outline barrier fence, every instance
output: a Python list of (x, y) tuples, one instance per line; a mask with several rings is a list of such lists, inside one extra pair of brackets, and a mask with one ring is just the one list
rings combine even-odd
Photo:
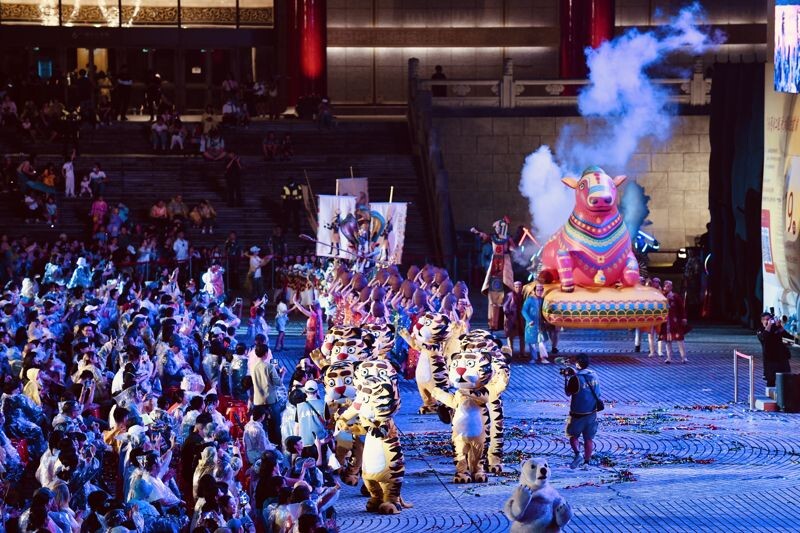
[(734, 390), (734, 395), (733, 402), (738, 404), (739, 382), (738, 362), (740, 358), (748, 361), (749, 371), (749, 405), (750, 409), (755, 409), (755, 393), (754, 370), (754, 357), (750, 355), (734, 350), (733, 355)]

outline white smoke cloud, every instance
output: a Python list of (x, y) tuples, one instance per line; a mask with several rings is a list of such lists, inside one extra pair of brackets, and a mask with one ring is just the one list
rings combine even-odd
[(520, 191), (529, 201), (529, 207), (534, 223), (534, 234), (541, 245), (545, 244), (543, 239), (553, 234), (563, 223), (568, 217), (575, 203), (574, 191), (559, 181), (565, 174), (561, 167), (557, 164), (550, 149), (547, 145), (543, 145), (533, 153), (527, 156), (523, 167), (520, 185)]
[(701, 54), (723, 42), (720, 33), (710, 34), (697, 26), (704, 20), (700, 4), (696, 3), (683, 9), (671, 23), (656, 31), (644, 33), (633, 30), (586, 52), (590, 83), (578, 95), (578, 111), (593, 124), (588, 138), (576, 135), (573, 127), (563, 127), (556, 142), (557, 163), (548, 146), (543, 146), (526, 158), (521, 175), (520, 190), (529, 200), (535, 235), (541, 244), (566, 221), (574, 204), (573, 192), (560, 183), (560, 178), (566, 175), (578, 176), (589, 165), (600, 165), (611, 175), (625, 173), (627, 165), (643, 139), (650, 138), (657, 142), (664, 142), (670, 137), (673, 118), (669, 112), (667, 92), (647, 76), (647, 69), (657, 65), (669, 55), (677, 52)]

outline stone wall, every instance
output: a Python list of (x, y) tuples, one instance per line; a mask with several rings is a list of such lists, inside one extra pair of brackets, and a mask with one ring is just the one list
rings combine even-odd
[[(556, 136), (561, 126), (567, 123), (577, 128), (575, 135), (591, 135), (591, 127), (585, 119), (577, 117), (504, 117), (472, 118), (434, 118), (434, 126), (439, 130), (446, 169), (449, 175), (450, 192), (457, 231), (476, 225), (486, 228), (503, 213), (512, 217), (512, 226), (531, 223), (527, 200), (519, 192), (520, 173), (525, 157), (543, 144), (554, 146)], [(649, 204), (651, 225), (649, 229), (662, 244), (662, 249), (674, 249), (694, 243), (694, 238), (705, 232), (705, 225), (709, 221), (708, 202), (708, 170), (710, 150), (708, 134), (709, 120), (707, 116), (676, 117), (672, 138), (661, 147), (644, 143), (633, 157), (627, 170), (628, 177), (637, 179), (651, 198)]]
[[(436, 65), (442, 65), (448, 79), (498, 79), (502, 74), (503, 59), (512, 58), (516, 79), (557, 79), (559, 71), (559, 0), (327, 0), (327, 28), (328, 92), (334, 103), (361, 104), (390, 104), (405, 103), (407, 96), (407, 61), (413, 57), (419, 58), (421, 78), (429, 78)], [(688, 2), (672, 0), (615, 0), (615, 22), (618, 27), (662, 24)], [(767, 3), (756, 0), (702, 0), (710, 24), (765, 24), (767, 19)], [(710, 65), (716, 61), (766, 61), (765, 43), (749, 44), (724, 44), (702, 56), (704, 64)], [(380, 40), (370, 36), (372, 31), (383, 34), (402, 28), (405, 44)], [(508, 41), (507, 30), (522, 29), (536, 42), (521, 43)], [(441, 29), (466, 30), (452, 34), (445, 42), (429, 43), (430, 35)], [(677, 54), (669, 59), (672, 66), (692, 67), (694, 56)], [(340, 40), (336, 36), (344, 29), (361, 36), (356, 44), (350, 39)], [(481, 42), (480, 33), (487, 29), (493, 30), (491, 42)]]

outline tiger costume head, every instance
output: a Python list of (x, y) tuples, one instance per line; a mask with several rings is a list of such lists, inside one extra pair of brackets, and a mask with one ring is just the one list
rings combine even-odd
[(444, 343), (448, 338), (451, 332), (450, 323), (450, 319), (445, 315), (428, 311), (421, 315), (412, 329), (412, 335), (423, 344), (432, 345)]
[(488, 338), (464, 339), (460, 339), (461, 351), (466, 352), (484, 352), (490, 355), (495, 379), (500, 379), (503, 374), (506, 380), (510, 377), (510, 368), (509, 364), (511, 352), (507, 345), (498, 346), (499, 343), (495, 337), (490, 335)]
[(503, 344), (490, 332), (486, 330), (478, 329), (467, 332), (458, 339), (462, 342), (462, 345), (467, 342), (471, 342), (483, 340), (492, 342), (496, 344), (498, 348)]
[(374, 376), (368, 376), (364, 379), (359, 381), (359, 386), (353, 407), (358, 410), (361, 423), (366, 427), (378, 427), (391, 420), (400, 408), (400, 400), (396, 385), (391, 379)]
[(331, 363), (338, 361), (362, 361), (368, 358), (370, 354), (370, 347), (363, 338), (340, 338), (334, 341), (330, 354), (329, 359)]
[(372, 345), (372, 357), (379, 359), (387, 359), (394, 346), (395, 340), (395, 331), (394, 326), (387, 324), (366, 324), (361, 327), (363, 331), (372, 336), (373, 340)]
[(399, 380), (397, 370), (388, 360), (382, 359), (373, 359), (362, 361), (355, 364), (355, 384), (358, 389), (365, 381), (368, 377), (377, 377), (381, 379), (388, 379), (392, 381), (395, 386), (395, 391), (399, 396)]
[(335, 342), (340, 339), (359, 338), (361, 337), (361, 332), (360, 328), (351, 326), (335, 326), (330, 328), (324, 337), (320, 350), (322, 354), (325, 358), (330, 359), (332, 349)]
[(328, 404), (338, 404), (336, 405), (348, 404), (353, 401), (356, 395), (355, 374), (355, 366), (353, 361), (338, 361), (325, 368), (323, 378), (325, 389), (325, 402)]
[(357, 386), (368, 377), (372, 376), (384, 379), (390, 379), (396, 382), (398, 381), (398, 374), (396, 369), (389, 361), (382, 359), (371, 359), (355, 363), (355, 376)]
[(492, 339), (476, 338), (475, 339), (467, 338), (461, 340), (460, 344), (461, 348), (461, 351), (479, 351), (500, 352), (500, 348), (498, 346)]
[(448, 378), (453, 387), (459, 389), (477, 389), (486, 385), (491, 380), (493, 373), (491, 352), (486, 352), (475, 351), (473, 352), (457, 352), (451, 356)]

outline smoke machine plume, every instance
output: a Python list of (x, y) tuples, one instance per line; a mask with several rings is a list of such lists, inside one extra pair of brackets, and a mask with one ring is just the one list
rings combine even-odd
[[(576, 135), (573, 128), (566, 126), (561, 129), (556, 144), (557, 162), (549, 146), (544, 145), (526, 158), (521, 174), (520, 191), (528, 199), (536, 237), (542, 245), (566, 220), (574, 204), (574, 192), (561, 183), (560, 179), (566, 175), (577, 176), (588, 165), (601, 165), (612, 175), (624, 172), (632, 156), (643, 139), (649, 137), (656, 142), (665, 142), (671, 135), (672, 118), (668, 106), (668, 92), (648, 78), (647, 69), (660, 64), (668, 55), (678, 52), (698, 55), (718, 46), (724, 39), (720, 33), (711, 34), (698, 26), (703, 23), (703, 10), (697, 2), (683, 9), (665, 27), (645, 33), (633, 29), (595, 49), (586, 49), (589, 83), (578, 95), (578, 111), (592, 123), (592, 133), (588, 138)], [(646, 206), (635, 206), (641, 212), (647, 210)], [(633, 235), (639, 228), (629, 228)]]

